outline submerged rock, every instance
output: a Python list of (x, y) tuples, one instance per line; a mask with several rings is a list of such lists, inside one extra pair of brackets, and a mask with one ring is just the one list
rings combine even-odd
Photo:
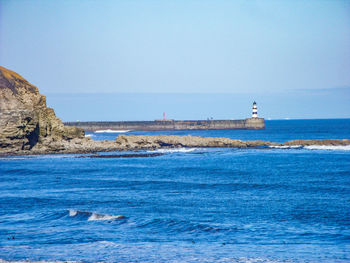
[(84, 138), (84, 130), (74, 127), (70, 127), (64, 126), (60, 119), (56, 117), (53, 109), (46, 106), (46, 97), (38, 92), (38, 88), (31, 84), (18, 74), (12, 71), (0, 66), (0, 152), (10, 152), (26, 150), (30, 150), (39, 144), (45, 145), (49, 145), (50, 143), (64, 140), (67, 141), (77, 138)]

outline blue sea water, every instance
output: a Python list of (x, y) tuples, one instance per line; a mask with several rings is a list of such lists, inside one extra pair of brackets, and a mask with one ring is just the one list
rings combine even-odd
[[(0, 158), (0, 258), (7, 260), (67, 260), (89, 262), (295, 262), (350, 262), (350, 147), (312, 148), (274, 148), (248, 149), (223, 148), (207, 149), (185, 149), (162, 151), (162, 156), (139, 158), (83, 158), (79, 155), (53, 155), (4, 157)], [(125, 134), (168, 134), (228, 137), (247, 140), (260, 139), (281, 142), (294, 139), (337, 139), (350, 138), (350, 119), (340, 120), (313, 120), (267, 121), (265, 130), (174, 131), (164, 132), (130, 132)], [(118, 133), (93, 133), (92, 139), (114, 139)]]

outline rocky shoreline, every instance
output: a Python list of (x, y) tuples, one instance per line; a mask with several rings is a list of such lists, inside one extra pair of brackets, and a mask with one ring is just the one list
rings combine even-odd
[(85, 137), (85, 133), (82, 129), (71, 126), (65, 126), (62, 122), (55, 114), (54, 110), (46, 106), (46, 97), (40, 93), (37, 87), (31, 84), (20, 75), (12, 71), (0, 66), (0, 156), (26, 155), (49, 154), (77, 154), (92, 153), (112, 151), (129, 151), (152, 150), (164, 148), (174, 148), (191, 147), (202, 148), (215, 147), (246, 148), (289, 146), (327, 145), (336, 146), (341, 146), (350, 145), (350, 139), (338, 140), (327, 139), (325, 140), (296, 140), (280, 143), (259, 140), (253, 141), (245, 141), (227, 138), (202, 137), (189, 135), (185, 136), (161, 135), (148, 136), (138, 135), (119, 135), (115, 141), (95, 141), (90, 138)]
[(350, 145), (350, 139), (304, 140), (294, 140), (283, 143), (279, 143), (259, 140), (249, 141), (244, 141), (235, 139), (225, 138), (191, 136), (157, 135), (148, 136), (140, 135), (119, 135), (115, 141), (108, 140), (102, 141), (95, 141), (90, 138), (76, 138), (68, 141), (64, 140), (39, 143), (29, 150), (23, 150), (11, 151), (11, 149), (1, 149), (0, 156), (30, 155), (47, 154), (82, 154), (103, 152), (118, 151), (122, 152), (131, 151), (155, 150), (160, 149), (193, 148), (250, 148), (285, 147), (318, 145), (319, 146), (345, 146)]

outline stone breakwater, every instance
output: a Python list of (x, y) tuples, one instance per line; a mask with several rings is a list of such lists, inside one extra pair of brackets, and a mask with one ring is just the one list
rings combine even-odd
[(64, 124), (67, 126), (75, 126), (80, 128), (86, 131), (111, 130), (155, 131), (168, 130), (204, 130), (227, 129), (265, 129), (265, 122), (263, 118), (248, 118), (243, 120), (167, 120), (145, 121), (131, 121), (109, 122), (65, 122)]

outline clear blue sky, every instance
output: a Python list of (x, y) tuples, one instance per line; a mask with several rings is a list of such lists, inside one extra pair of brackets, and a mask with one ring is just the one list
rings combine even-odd
[[(307, 118), (350, 117), (350, 1), (295, 0), (289, 1), (230, 1), (226, 0), (198, 1), (184, 0), (162, 1), (140, 0), (110, 1), (48, 1), (0, 0), (0, 64), (19, 73), (38, 87), (40, 91), (48, 97), (48, 102), (64, 120), (85, 119), (152, 119), (161, 117), (163, 110), (172, 118), (231, 118), (249, 116), (252, 100), (258, 100), (261, 116), (268, 118)], [(69, 96), (70, 93), (98, 93), (90, 98), (96, 98), (93, 109), (85, 107), (82, 95)], [(144, 93), (161, 93), (149, 98)], [(105, 98), (116, 98), (111, 101)]]

